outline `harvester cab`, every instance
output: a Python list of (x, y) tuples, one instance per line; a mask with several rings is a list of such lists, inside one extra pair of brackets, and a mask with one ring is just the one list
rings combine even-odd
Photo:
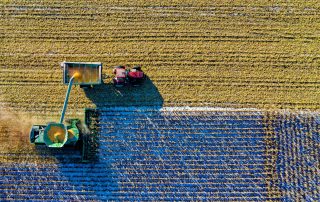
[(80, 121), (79, 119), (70, 119), (69, 123), (68, 125), (64, 124), (64, 118), (72, 85), (80, 85), (80, 87), (93, 87), (94, 85), (98, 85), (102, 83), (102, 63), (69, 62), (64, 62), (60, 64), (63, 69), (63, 83), (68, 86), (61, 114), (60, 121), (58, 122), (52, 122), (45, 125), (33, 125), (30, 132), (30, 142), (37, 145), (45, 145), (52, 148), (60, 148), (66, 146), (75, 146), (78, 141), (82, 141), (82, 162), (87, 162), (91, 160), (89, 158), (91, 155), (87, 153), (91, 151), (90, 146), (88, 143), (89, 138), (86, 136), (91, 135), (82, 132), (79, 127)]

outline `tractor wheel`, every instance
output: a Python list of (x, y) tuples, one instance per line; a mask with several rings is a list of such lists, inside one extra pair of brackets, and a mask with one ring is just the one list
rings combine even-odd
[(119, 80), (115, 78), (113, 80), (113, 85), (116, 87), (123, 87), (125, 84), (125, 80)]

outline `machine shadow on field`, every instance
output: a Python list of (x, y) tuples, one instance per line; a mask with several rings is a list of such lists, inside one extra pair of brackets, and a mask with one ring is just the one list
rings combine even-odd
[[(139, 86), (133, 86), (129, 85), (119, 88), (114, 87), (113, 82), (103, 83), (92, 88), (85, 88), (83, 89), (87, 97), (95, 104), (97, 109), (107, 107), (113, 107), (118, 106), (122, 107), (139, 106), (153, 106), (151, 107), (161, 108), (163, 104), (163, 99), (157, 88), (153, 83), (148, 76), (147, 76), (144, 82)], [(95, 163), (98, 161), (98, 155), (97, 151), (99, 147), (99, 131), (94, 131), (98, 126), (99, 115), (98, 110), (94, 109), (86, 109), (85, 118), (86, 123), (77, 125), (80, 130), (80, 139), (75, 146), (65, 146), (62, 148), (49, 148), (44, 145), (35, 146), (35, 149), (41, 157), (44, 155), (51, 159), (48, 161), (63, 163), (79, 163), (81, 160), (83, 149), (82, 141), (84, 136), (84, 126), (88, 132), (85, 133), (93, 133), (98, 135), (89, 140), (90, 144), (94, 145), (93, 158), (88, 162)]]
[(128, 85), (118, 88), (114, 87), (113, 82), (103, 83), (92, 88), (84, 89), (86, 96), (95, 104), (97, 108), (101, 108), (111, 106), (157, 106), (161, 107), (163, 104), (163, 98), (159, 92), (157, 88), (153, 83), (147, 75), (145, 80), (142, 85), (133, 87), (135, 86)]
[[(63, 188), (67, 192), (71, 190), (73, 195), (70, 197), (78, 198), (84, 200), (91, 200), (101, 196), (104, 199), (113, 199), (117, 197), (112, 194), (119, 192), (120, 188), (120, 181), (117, 177), (119, 176), (120, 169), (112, 164), (115, 160), (117, 156), (125, 152), (131, 148), (126, 148), (122, 147), (121, 143), (113, 143), (109, 136), (101, 137), (101, 130), (108, 130), (100, 124), (100, 109), (110, 107), (150, 106), (154, 109), (161, 108), (163, 104), (163, 98), (149, 77), (146, 78), (142, 85), (135, 87), (128, 85), (121, 88), (116, 88), (111, 82), (106, 80), (105, 82), (92, 88), (83, 89), (87, 97), (95, 104), (97, 109), (86, 109), (85, 116), (85, 126), (90, 137), (88, 142), (90, 154), (89, 152), (89, 162), (82, 162), (83, 142), (79, 141), (75, 147), (49, 148), (44, 145), (36, 146), (37, 155), (44, 163), (53, 166), (44, 167), (41, 171), (39, 175), (54, 177), (64, 183)], [(113, 138), (122, 138), (124, 134), (121, 134)], [(60, 200), (67, 199), (62, 194)], [(94, 186), (88, 186), (88, 183), (96, 185)], [(44, 188), (50, 190), (50, 185)], [(30, 166), (30, 170), (37, 169)], [(103, 196), (100, 195), (103, 188)], [(60, 186), (62, 183), (56, 183)]]
[[(99, 109), (102, 109), (106, 107), (121, 107), (142, 106), (146, 106), (150, 107), (161, 108), (163, 104), (163, 98), (159, 92), (157, 88), (153, 83), (147, 75), (145, 79), (141, 85), (137, 86), (133, 86), (129, 84), (122, 87), (115, 87), (112, 82), (104, 83), (104, 82), (100, 85), (94, 86), (94, 88), (85, 88), (83, 89), (87, 97), (96, 105), (96, 109), (86, 109), (85, 117), (87, 126), (91, 132), (94, 131), (97, 135), (92, 141), (93, 144), (96, 145), (95, 151), (99, 151), (100, 141), (100, 131), (96, 128), (99, 128)], [(100, 155), (97, 152), (96, 157)]]

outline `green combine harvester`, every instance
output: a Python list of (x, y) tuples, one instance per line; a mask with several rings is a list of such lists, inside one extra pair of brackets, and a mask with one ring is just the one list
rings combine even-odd
[[(51, 148), (60, 148), (66, 146), (75, 146), (80, 140), (82, 143), (82, 161), (86, 162), (90, 161), (90, 137), (87, 136), (91, 134), (83, 134), (80, 129), (79, 125), (81, 120), (77, 119), (70, 119), (68, 125), (64, 124), (64, 118), (72, 85), (80, 85), (80, 87), (92, 87), (95, 85), (100, 85), (102, 82), (102, 63), (69, 62), (64, 62), (60, 64), (63, 69), (63, 83), (68, 86), (61, 115), (59, 122), (52, 122), (45, 125), (33, 125), (30, 132), (30, 142), (37, 145), (45, 145)], [(85, 117), (86, 120), (89, 117)]]

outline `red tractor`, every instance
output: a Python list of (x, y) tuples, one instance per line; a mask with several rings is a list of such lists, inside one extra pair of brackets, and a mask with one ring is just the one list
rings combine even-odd
[(113, 69), (113, 73), (115, 74), (114, 80), (113, 78), (113, 83), (115, 87), (122, 87), (126, 85), (126, 84), (130, 84), (133, 86), (139, 86), (142, 84), (146, 77), (140, 66), (136, 66), (131, 69), (128, 69), (124, 66), (118, 66)]

